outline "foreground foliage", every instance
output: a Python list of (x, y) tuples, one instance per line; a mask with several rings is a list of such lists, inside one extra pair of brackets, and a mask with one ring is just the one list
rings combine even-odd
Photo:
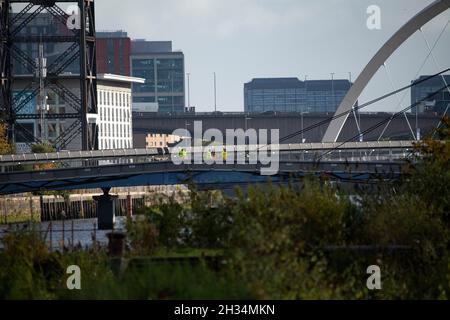
[[(283, 187), (267, 185), (264, 189), (250, 188), (244, 192), (237, 189), (235, 196), (230, 198), (214, 192), (199, 192), (192, 187), (187, 201), (180, 203), (173, 197), (161, 200), (157, 205), (142, 209), (137, 218), (126, 223), (130, 247), (125, 256), (131, 260), (144, 256), (148, 263), (136, 268), (131, 266), (122, 274), (115, 273), (105, 252), (96, 250), (65, 253), (49, 252), (41, 238), (32, 233), (12, 234), (4, 239), (4, 250), (0, 252), (0, 298), (73, 298), (158, 299), (233, 298), (313, 299), (450, 299), (450, 262), (449, 247), (450, 233), (450, 123), (447, 119), (443, 127), (438, 133), (440, 140), (428, 139), (415, 147), (421, 156), (408, 167), (403, 181), (391, 182), (381, 181), (376, 184), (352, 190), (341, 190), (326, 180), (306, 179), (302, 185), (291, 185)], [(78, 264), (83, 271), (83, 290), (75, 292), (65, 290), (65, 267), (72, 264)], [(381, 268), (382, 290), (371, 291), (366, 286), (367, 266), (377, 265)], [(207, 263), (209, 257), (217, 263), (213, 266)]]

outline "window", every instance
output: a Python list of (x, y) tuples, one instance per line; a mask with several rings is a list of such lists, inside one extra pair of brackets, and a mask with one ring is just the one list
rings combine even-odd
[[(142, 97), (133, 97), (133, 102), (136, 103), (148, 103), (155, 102), (155, 97), (153, 96), (146, 96)], [(128, 108), (128, 105), (127, 106)]]
[[(154, 66), (154, 60), (152, 59), (133, 59), (132, 63), (132, 67), (135, 68), (153, 68)], [(136, 72), (133, 72), (133, 76), (135, 73)]]

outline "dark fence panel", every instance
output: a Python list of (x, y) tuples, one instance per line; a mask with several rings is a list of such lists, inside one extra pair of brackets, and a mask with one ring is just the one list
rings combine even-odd
[[(97, 218), (97, 203), (93, 200), (76, 200), (66, 201), (61, 198), (55, 198), (53, 199), (44, 199), (41, 203), (41, 221), (49, 221), (75, 219), (86, 219)], [(126, 216), (128, 211), (127, 198), (120, 197), (116, 201), (116, 216)], [(132, 209), (134, 210), (143, 207), (145, 203), (144, 197), (132, 197)]]

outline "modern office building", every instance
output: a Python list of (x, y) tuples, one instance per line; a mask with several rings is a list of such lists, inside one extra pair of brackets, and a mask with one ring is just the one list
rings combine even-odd
[(135, 40), (131, 42), (131, 73), (133, 77), (145, 78), (145, 84), (133, 84), (133, 106), (140, 108), (146, 108), (155, 109), (159, 112), (166, 112), (179, 113), (185, 111), (185, 84), (184, 77), (185, 73), (183, 52), (172, 51), (172, 42), (168, 41), (155, 41)]
[(110, 32), (97, 32), (96, 35), (97, 40), (96, 44), (97, 48), (97, 73), (107, 73), (128, 76), (130, 75), (130, 63), (131, 43), (131, 39), (128, 37), (127, 32), (121, 31), (114, 31)]
[(297, 78), (258, 78), (244, 85), (244, 108), (245, 112), (254, 113), (258, 113), (270, 111), (285, 112), (327, 113), (334, 113), (352, 85), (351, 81), (338, 79), (334, 80), (315, 80), (301, 81)]
[[(439, 76), (423, 81), (425, 79), (431, 77), (424, 75), (411, 82), (414, 85), (411, 89), (411, 104), (414, 105), (411, 110), (412, 113), (434, 112), (442, 115), (450, 105), (450, 88), (441, 89), (447, 85), (450, 85), (450, 75)], [(437, 91), (440, 91), (435, 96), (428, 97)]]
[[(99, 146), (100, 150), (108, 149), (127, 148), (133, 148), (131, 97), (131, 85), (135, 83), (144, 83), (144, 79), (108, 74), (97, 74), (97, 88), (98, 114), (96, 120)], [(53, 144), (63, 131), (72, 131), (65, 145), (61, 145), (59, 149), (70, 150), (81, 150), (81, 134), (77, 129), (76, 123), (79, 119), (56, 119), (51, 115), (58, 114), (69, 114), (75, 112), (70, 99), (64, 99), (54, 93), (51, 88), (46, 88), (45, 92), (48, 109), (44, 114), (43, 119), (33, 120), (21, 120), (19, 124), (44, 141), (48, 141)], [(16, 133), (16, 144), (17, 152), (30, 152), (29, 137), (25, 136), (21, 130)], [(18, 80), (14, 84), (13, 93), (14, 97), (20, 100), (25, 99), (33, 93), (24, 91), (27, 82)], [(64, 80), (63, 85), (71, 90), (74, 95), (79, 95), (79, 80), (68, 78)], [(38, 112), (37, 99), (33, 97), (20, 112), (34, 114)]]

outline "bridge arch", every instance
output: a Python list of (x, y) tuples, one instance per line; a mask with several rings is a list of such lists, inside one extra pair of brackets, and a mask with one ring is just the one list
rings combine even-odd
[(418, 30), (434, 18), (445, 11), (450, 8), (450, 0), (436, 0), (417, 14), (404, 25), (386, 42), (365, 67), (352, 86), (344, 98), (337, 110), (336, 115), (347, 112), (347, 115), (332, 120), (329, 125), (322, 140), (324, 142), (336, 142), (344, 126), (350, 112), (363, 91), (379, 69), (394, 52), (408, 39)]

